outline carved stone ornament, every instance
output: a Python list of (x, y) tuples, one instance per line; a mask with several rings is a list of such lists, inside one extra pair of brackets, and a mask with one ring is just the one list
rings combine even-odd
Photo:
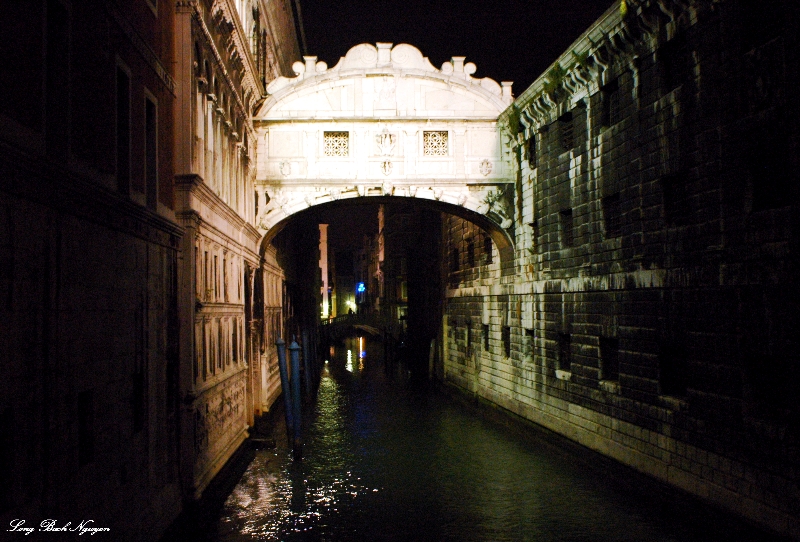
[(282, 175), (287, 176), (291, 174), (291, 163), (287, 161), (284, 161), (280, 163), (280, 171)]
[(381, 169), (386, 176), (390, 175), (392, 171), (392, 162), (390, 161), (383, 161), (381, 165)]
[(396, 136), (388, 131), (385, 127), (383, 131), (376, 136), (376, 141), (380, 155), (385, 157), (388, 156), (392, 156), (394, 151), (395, 143)]
[(487, 159), (485, 159), (481, 161), (479, 168), (480, 173), (484, 176), (488, 176), (492, 171), (492, 163)]

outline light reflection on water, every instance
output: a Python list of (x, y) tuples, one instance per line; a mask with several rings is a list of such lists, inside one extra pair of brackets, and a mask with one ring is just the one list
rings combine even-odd
[(502, 427), (434, 392), (411, 384), (402, 368), (385, 369), (380, 359), (380, 346), (354, 339), (330, 352), (330, 360), (324, 366), (316, 404), (304, 428), (304, 461), (292, 463), (282, 423), (275, 431), (278, 448), (260, 451), (226, 502), (217, 526), (218, 541), (234, 542), (256, 540), (448, 540), (469, 541), (531, 540), (542, 541), (684, 541), (743, 540), (729, 523), (726, 527), (703, 516), (693, 517), (677, 504), (644, 496), (640, 490), (612, 480), (575, 455), (549, 443)]

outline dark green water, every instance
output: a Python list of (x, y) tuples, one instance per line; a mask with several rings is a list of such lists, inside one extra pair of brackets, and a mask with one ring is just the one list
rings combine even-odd
[(408, 541), (421, 540), (478, 541), (697, 541), (768, 540), (767, 536), (730, 517), (709, 510), (625, 469), (616, 468), (592, 453), (562, 444), (560, 440), (527, 427), (498, 423), (497, 419), (425, 385), (412, 383), (402, 368), (387, 369), (379, 357), (380, 345), (364, 344), (365, 356), (360, 358), (357, 338), (334, 352), (322, 375), (318, 398), (305, 427), (304, 461), (292, 463), (282, 424), (276, 430), (277, 449), (256, 451), (256, 457), (226, 502), (215, 528), (217, 541), (283, 540), (290, 541)]

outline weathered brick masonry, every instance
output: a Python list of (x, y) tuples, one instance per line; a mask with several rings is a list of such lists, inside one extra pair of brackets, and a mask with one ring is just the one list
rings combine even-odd
[(444, 329), (445, 379), (621, 462), (741, 514), (776, 531), (800, 537), (798, 365), (797, 343), (798, 157), (797, 103), (798, 7), (792, 3), (661, 1), (617, 3), (500, 116), (518, 163), (514, 274), (501, 273), (498, 255), (488, 256), (482, 231), (455, 216), (444, 221), (443, 263), (448, 272)]

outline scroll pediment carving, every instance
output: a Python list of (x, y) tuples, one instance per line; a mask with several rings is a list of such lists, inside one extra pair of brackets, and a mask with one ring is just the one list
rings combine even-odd
[[(331, 68), (324, 62), (318, 61), (316, 56), (306, 56), (303, 61), (298, 61), (293, 64), (294, 78), (279, 77), (268, 85), (267, 92), (273, 96), (290, 87), (295, 87), (304, 81), (314, 77), (340, 78), (357, 71), (367, 70), (376, 74), (390, 75), (400, 73), (416, 72), (420, 75), (428, 75), (446, 81), (460, 81), (473, 91), (490, 96), (497, 102), (497, 109), (502, 110), (512, 102), (511, 83), (505, 81), (502, 85), (489, 78), (473, 78), (478, 68), (473, 62), (465, 62), (465, 57), (453, 57), (438, 70), (421, 51), (412, 45), (404, 44), (379, 43), (375, 45), (363, 43), (352, 48)], [(390, 77), (386, 77), (382, 88), (376, 97), (376, 108), (381, 109), (394, 106), (393, 86), (395, 82)]]

